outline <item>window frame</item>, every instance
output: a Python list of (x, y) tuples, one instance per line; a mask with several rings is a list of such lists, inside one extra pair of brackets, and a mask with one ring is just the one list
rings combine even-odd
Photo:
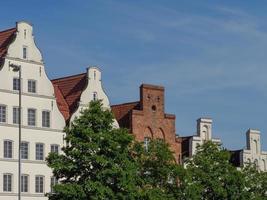
[[(27, 84), (28, 88), (27, 86), (28, 90), (27, 89), (28, 93), (35, 94), (37, 93), (37, 80), (33, 79), (28, 79), (27, 83), (28, 85)], [(33, 84), (34, 82), (34, 86), (33, 88)]]
[[(30, 178), (28, 177), (31, 177), (27, 174), (22, 174), (21, 177), (21, 188), (20, 188), (22, 193), (29, 193), (30, 185)], [(25, 189), (25, 186), (23, 185), (24, 181), (23, 182), (23, 177), (27, 177), (27, 191), (22, 190)]]
[[(28, 126), (32, 126), (33, 127), (37, 126), (37, 110), (34, 108), (28, 108), (27, 111), (27, 120), (28, 124), (27, 122)], [(30, 123), (29, 118), (29, 110), (30, 110), (35, 112), (35, 116), (34, 125), (30, 124), (29, 121)]]
[[(6, 159), (13, 159), (14, 149), (13, 150), (14, 146), (14, 141), (8, 139), (4, 139), (6, 140), (3, 140), (3, 158)], [(10, 150), (9, 147), (7, 151), (6, 149), (5, 142), (10, 142), (11, 144), (11, 156), (10, 157), (8, 156), (10, 152), (8, 151)], [(7, 152), (7, 154), (4, 153)]]
[(144, 148), (146, 152), (147, 152), (149, 148), (149, 144), (151, 140), (151, 138), (149, 137), (144, 137)]
[(97, 101), (98, 99), (98, 94), (95, 90), (93, 93), (93, 101)]
[[(25, 141), (21, 141), (21, 159), (25, 160), (29, 160), (29, 154), (30, 156), (29, 150), (29, 146), (30, 148), (29, 142)], [(23, 151), (22, 147), (22, 143), (27, 144), (27, 158), (24, 158), (22, 157), (23, 155), (22, 149)]]
[(54, 193), (54, 191), (53, 187), (58, 184), (59, 181), (58, 180), (55, 176), (51, 176), (50, 179), (50, 193)]
[[(50, 128), (51, 126), (51, 111), (47, 110), (42, 110), (42, 123), (42, 127), (46, 128)], [(45, 126), (44, 121), (44, 114), (43, 116), (44, 113), (48, 113), (49, 115), (48, 114), (49, 118), (49, 122), (48, 126)]]
[[(20, 117), (19, 116), (20, 112), (20, 108), (17, 106), (13, 106), (12, 111), (12, 123), (15, 124), (19, 124), (19, 123), (20, 119), (19, 121)], [(16, 113), (17, 111), (16, 115), (17, 114), (16, 118), (14, 114), (15, 112), (14, 113), (15, 108), (17, 110)]]
[[(35, 193), (36, 193), (40, 194), (45, 193), (45, 176), (43, 175), (36, 175), (35, 178)], [(40, 179), (39, 182), (39, 187), (37, 187), (37, 178), (42, 178), (42, 183), (43, 187), (41, 189), (40, 184)], [(39, 190), (42, 189), (42, 191)]]
[[(50, 147), (50, 153), (55, 153), (59, 154), (60, 152), (60, 145), (56, 144), (51, 144)], [(56, 151), (52, 151), (52, 147), (56, 147), (57, 145), (58, 150), (57, 148), (57, 153)]]
[[(20, 77), (13, 77), (12, 86), (13, 91), (19, 91), (20, 90), (22, 85), (21, 83), (22, 81), (18, 78)], [(19, 82), (17, 83), (13, 82), (16, 81), (15, 80)], [(17, 87), (19, 88), (16, 88)]]
[[(0, 123), (7, 123), (8, 119), (8, 109), (7, 105), (3, 104), (0, 104)], [(2, 114), (1, 111), (1, 107), (5, 108), (5, 114)], [(5, 116), (4, 119), (4, 121), (2, 117)]]
[[(40, 161), (44, 161), (45, 157), (45, 144), (40, 142), (36, 142), (38, 143), (35, 143), (35, 160)], [(37, 154), (37, 145), (40, 145), (40, 143), (43, 147), (42, 155), (43, 153), (42, 158), (43, 159), (38, 159), (37, 155), (41, 155), (39, 154)]]
[[(13, 192), (13, 174), (11, 173), (4, 173), (3, 176), (3, 188), (2, 188), (4, 193), (9, 193)], [(9, 189), (9, 185), (7, 182), (8, 186), (5, 185), (5, 176), (10, 176), (11, 177), (10, 180), (11, 184), (10, 182), (10, 191)], [(7, 188), (7, 190), (4, 189)]]
[(28, 60), (28, 47), (27, 46), (23, 46), (22, 51), (22, 58), (26, 60), (27, 58)]

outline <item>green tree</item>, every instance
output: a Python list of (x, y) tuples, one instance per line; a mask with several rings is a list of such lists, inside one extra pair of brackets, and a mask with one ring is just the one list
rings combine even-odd
[(250, 195), (246, 188), (246, 181), (244, 175), (241, 171), (236, 169), (229, 161), (230, 156), (229, 152), (221, 148), (221, 146), (208, 141), (202, 145), (197, 147), (197, 151), (193, 158), (188, 160), (186, 163), (186, 175), (181, 181), (181, 185), (183, 186), (185, 197), (185, 199), (204, 199), (213, 200), (222, 199), (220, 200), (227, 199), (235, 200), (249, 199)]
[(148, 147), (144, 147), (143, 143), (136, 143), (133, 149), (134, 155), (135, 160), (138, 165), (138, 173), (140, 178), (138, 183), (140, 188), (139, 193), (140, 197), (138, 198), (145, 200), (165, 200), (178, 199), (179, 195), (179, 191), (178, 183), (179, 177), (183, 172), (183, 168), (176, 163), (173, 154), (170, 150), (168, 144), (161, 140), (158, 139), (150, 141)]
[(253, 164), (248, 164), (247, 162), (247, 166), (242, 169), (243, 176), (245, 177), (246, 190), (247, 190), (250, 195), (250, 199), (257, 200), (267, 199), (267, 172), (264, 172), (257, 170), (256, 166)]
[(114, 119), (112, 113), (108, 110), (103, 109), (101, 101), (92, 101), (87, 109), (82, 110), (80, 117), (75, 119), (71, 125), (65, 128), (66, 135), (65, 139), (66, 145), (63, 149), (63, 154), (59, 155), (52, 153), (47, 157), (48, 166), (52, 168), (54, 176), (60, 180), (60, 183), (54, 187), (54, 193), (47, 194), (50, 200), (86, 200), (91, 199), (96, 200), (105, 199), (135, 199), (138, 193), (136, 187), (136, 164), (131, 155), (131, 147), (133, 139), (131, 135), (124, 129), (114, 129), (112, 125)]

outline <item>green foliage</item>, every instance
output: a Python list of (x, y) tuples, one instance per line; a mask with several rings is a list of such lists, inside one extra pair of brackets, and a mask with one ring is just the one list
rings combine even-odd
[(190, 159), (185, 162), (185, 168), (176, 164), (173, 154), (170, 150), (168, 145), (162, 140), (151, 140), (148, 149), (145, 149), (143, 143), (134, 142), (131, 134), (126, 129), (113, 129), (113, 114), (108, 110), (103, 109), (101, 101), (95, 101), (90, 103), (89, 107), (81, 112), (81, 116), (75, 119), (71, 125), (65, 128), (66, 135), (65, 140), (66, 144), (61, 155), (51, 153), (47, 159), (48, 166), (52, 168), (54, 176), (60, 180), (60, 183), (54, 187), (54, 193), (47, 194), (50, 200), (114, 200), (198, 200), (245, 200), (249, 199), (256, 200), (262, 200), (267, 199), (266, 193), (267, 189), (267, 173), (260, 172), (252, 165), (238, 171), (229, 161), (230, 154), (220, 146), (211, 142), (206, 142), (202, 146), (198, 146), (196, 154)]
[(49, 199), (54, 200), (65, 200), (111, 199), (133, 199), (137, 193), (135, 185), (136, 171), (136, 165), (131, 156), (131, 152), (130, 148), (133, 140), (132, 136), (124, 129), (112, 129), (113, 119), (113, 114), (108, 110), (103, 110), (102, 105), (100, 101), (95, 101), (90, 103), (89, 108), (82, 111), (80, 117), (75, 119), (71, 126), (65, 129), (66, 135), (65, 140), (67, 144), (63, 149), (64, 154), (60, 155), (54, 154), (50, 154), (47, 160), (48, 164), (53, 170), (54, 175), (61, 180), (61, 184), (55, 186), (55, 194), (49, 194)]
[(266, 199), (266, 173), (259, 172), (254, 167), (250, 167), (240, 170), (233, 166), (229, 161), (230, 156), (229, 152), (221, 148), (222, 147), (209, 141), (198, 147), (197, 152), (191, 159), (186, 162), (186, 175), (181, 180), (182, 189), (185, 195), (183, 199), (204, 199), (211, 200), (215, 199), (228, 200), (228, 199), (235, 200), (260, 199)]
[(136, 143), (133, 150), (135, 155), (135, 159), (138, 164), (138, 174), (140, 175), (141, 179), (139, 183), (140, 189), (140, 199), (149, 200), (176, 199), (179, 190), (178, 185), (178, 177), (181, 173), (182, 167), (177, 165), (174, 158), (173, 153), (169, 149), (168, 144), (163, 141), (164, 140), (151, 140), (149, 143), (148, 149), (145, 149), (142, 143)]
[(246, 189), (250, 195), (250, 199), (260, 200), (263, 199), (267, 199), (267, 172), (259, 172), (254, 164), (249, 164), (251, 165), (248, 165), (244, 168), (242, 170), (243, 175), (245, 178)]

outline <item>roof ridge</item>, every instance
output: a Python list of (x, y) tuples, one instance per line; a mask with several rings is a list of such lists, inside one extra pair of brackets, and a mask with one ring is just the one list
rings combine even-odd
[(58, 81), (64, 79), (68, 79), (77, 77), (88, 74), (86, 73), (81, 73), (79, 74), (73, 75), (62, 77), (57, 78), (55, 79), (51, 79), (52, 82)]
[(17, 30), (17, 28), (15, 27), (7, 29), (6, 30), (0, 31), (0, 33), (9, 32), (7, 31)]
[(136, 104), (140, 103), (140, 101), (133, 101), (135, 102), (129, 102), (120, 104), (116, 104), (110, 106), (112, 107), (123, 106), (125, 105)]

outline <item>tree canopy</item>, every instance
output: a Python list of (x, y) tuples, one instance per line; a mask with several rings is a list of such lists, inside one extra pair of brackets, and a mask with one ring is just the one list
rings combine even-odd
[(71, 125), (65, 129), (66, 135), (65, 140), (67, 145), (62, 150), (64, 154), (50, 154), (47, 160), (48, 164), (53, 170), (54, 176), (60, 180), (60, 183), (54, 187), (54, 193), (49, 194), (49, 199), (56, 200), (72, 200), (105, 199), (134, 199), (137, 193), (135, 185), (136, 171), (136, 164), (132, 158), (130, 147), (134, 138), (124, 129), (113, 129), (113, 114), (108, 110), (103, 109), (101, 101), (91, 101), (89, 108), (83, 110), (80, 117), (75, 119)]
[(47, 159), (48, 166), (52, 168), (54, 176), (61, 182), (54, 187), (54, 192), (48, 194), (49, 200), (105, 200), (109, 199), (120, 200), (173, 200), (177, 199), (186, 200), (188, 199), (197, 200), (201, 199), (206, 200), (250, 199), (255, 200), (267, 199), (266, 193), (267, 189), (267, 174), (259, 171), (253, 166), (249, 166), (242, 169), (238, 169), (229, 162), (230, 157), (229, 153), (219, 145), (209, 141), (198, 147), (195, 155), (191, 158), (185, 161), (184, 165), (177, 165), (172, 152), (164, 140), (157, 139), (151, 140), (146, 148), (142, 142), (136, 142), (131, 134), (125, 129), (118, 129), (113, 127), (113, 123), (114, 119), (111, 111), (103, 109), (101, 101), (92, 101), (88, 107), (82, 111), (80, 117), (76, 118), (69, 126), (65, 128), (66, 135), (65, 140), (66, 145), (62, 148), (63, 154), (51, 153)]

